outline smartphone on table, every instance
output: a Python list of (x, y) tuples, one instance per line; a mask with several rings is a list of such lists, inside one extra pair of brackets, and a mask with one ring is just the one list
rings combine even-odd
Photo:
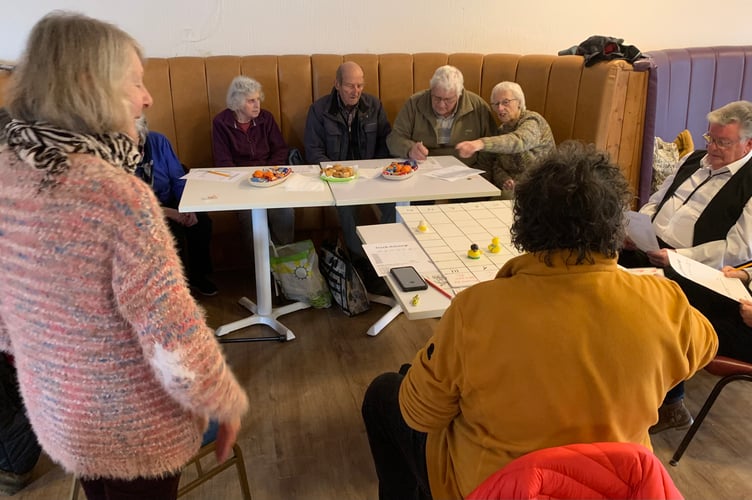
[(428, 286), (418, 273), (413, 266), (401, 266), (401, 267), (390, 268), (390, 273), (402, 290), (406, 292), (411, 291), (426, 290)]

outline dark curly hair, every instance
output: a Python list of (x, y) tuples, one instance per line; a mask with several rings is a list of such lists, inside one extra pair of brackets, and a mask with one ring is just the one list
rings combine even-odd
[(624, 212), (631, 198), (629, 186), (618, 166), (610, 162), (608, 155), (592, 146), (573, 141), (567, 141), (558, 146), (558, 150), (537, 166), (525, 172), (515, 186), (514, 221), (511, 230), (513, 243), (518, 250), (539, 254), (547, 265), (552, 265), (552, 253), (569, 249), (570, 255), (576, 257), (576, 264), (593, 261), (592, 252), (602, 253), (608, 257), (615, 257), (624, 239)]

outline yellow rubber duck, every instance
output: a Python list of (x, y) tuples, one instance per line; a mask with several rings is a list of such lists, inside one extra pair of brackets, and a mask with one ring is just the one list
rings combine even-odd
[(499, 253), (501, 250), (501, 248), (498, 237), (493, 237), (491, 242), (488, 246), (488, 248), (489, 252), (494, 253)]
[(467, 253), (467, 256), (472, 259), (480, 259), (482, 252), (479, 248), (477, 244), (473, 243)]
[(425, 221), (423, 220), (421, 220), (418, 225), (416, 229), (420, 232), (426, 232), (428, 229), (428, 227)]

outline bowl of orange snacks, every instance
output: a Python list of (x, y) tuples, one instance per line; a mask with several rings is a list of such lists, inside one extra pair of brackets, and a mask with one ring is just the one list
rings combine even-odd
[(267, 167), (253, 171), (248, 179), (251, 185), (255, 187), (270, 187), (282, 183), (289, 177), (292, 172), (291, 167)]
[(395, 161), (391, 163), (383, 169), (381, 174), (385, 179), (392, 180), (404, 180), (413, 176), (418, 169), (418, 165), (416, 161), (410, 159), (406, 160)]

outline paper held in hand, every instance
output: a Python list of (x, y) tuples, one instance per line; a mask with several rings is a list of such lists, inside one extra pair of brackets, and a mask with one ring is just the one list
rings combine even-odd
[(634, 242), (638, 249), (645, 251), (656, 251), (660, 249), (656, 235), (649, 216), (635, 211), (625, 211), (626, 225), (626, 236)]
[(671, 267), (681, 275), (693, 281), (733, 300), (739, 302), (741, 298), (749, 299), (750, 295), (746, 288), (739, 279), (726, 277), (722, 272), (704, 264), (681, 255), (673, 251), (669, 251), (668, 256)]

